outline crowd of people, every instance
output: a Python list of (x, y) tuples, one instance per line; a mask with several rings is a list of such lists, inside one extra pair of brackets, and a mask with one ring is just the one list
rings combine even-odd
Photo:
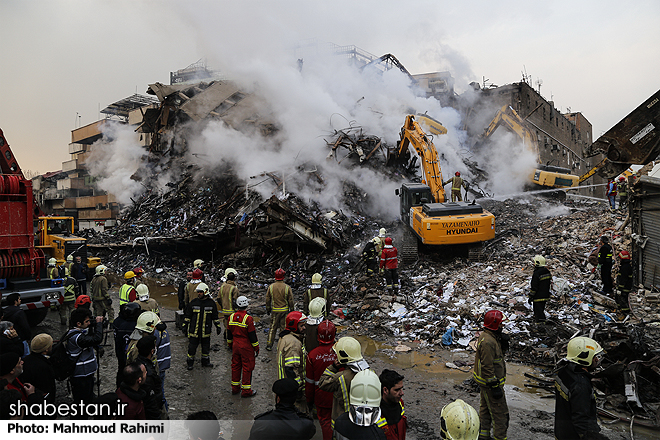
[[(141, 268), (126, 272), (119, 293), (119, 315), (115, 317), (104, 267), (96, 268), (91, 284), (91, 298), (78, 289), (65, 302), (74, 304), (66, 313), (68, 328), (54, 346), (53, 335), (43, 333), (32, 337), (18, 294), (10, 294), (0, 322), (1, 393), (0, 410), (2, 418), (40, 418), (30, 414), (12, 413), (11, 403), (55, 402), (59, 369), (53, 362), (55, 350), (65, 351), (72, 364), (68, 379), (73, 401), (88, 405), (101, 402), (120, 402), (125, 409), (115, 418), (130, 420), (160, 420), (169, 418), (164, 379), (172, 361), (169, 330), (160, 317), (160, 308), (141, 279)], [(378, 374), (364, 357), (360, 342), (352, 336), (336, 337), (337, 330), (327, 313), (333, 301), (318, 272), (311, 277), (312, 284), (303, 293), (302, 310), (296, 310), (291, 287), (285, 282), (286, 272), (278, 268), (265, 293), (266, 310), (271, 319), (265, 348), (272, 351), (276, 341), (277, 379), (272, 386), (276, 404), (274, 409), (256, 417), (250, 433), (250, 439), (310, 439), (317, 433), (313, 419), (318, 419), (323, 439), (405, 439), (408, 426), (404, 403), (404, 375), (386, 368)], [(184, 316), (183, 331), (188, 340), (186, 364), (188, 370), (194, 370), (197, 351), (201, 345), (201, 368), (212, 368), (210, 349), (213, 327), (231, 352), (231, 393), (248, 399), (257, 394), (251, 382), (260, 347), (253, 319), (248, 312), (249, 298), (240, 294), (236, 269), (227, 268), (216, 298), (212, 297), (209, 286), (204, 282), (203, 260), (196, 260), (179, 292), (179, 304)], [(505, 357), (510, 336), (502, 331), (503, 313), (496, 309), (484, 314), (483, 327), (477, 339), (473, 376), (480, 389), (479, 411), (460, 399), (447, 404), (440, 412), (443, 439), (507, 439), (509, 414), (504, 386), (506, 379)], [(558, 439), (599, 438), (590, 373), (599, 363), (604, 351), (594, 340), (577, 336), (569, 342), (566, 357), (557, 365), (555, 431)], [(104, 354), (101, 345), (106, 325), (114, 332), (114, 348), (118, 361), (116, 392), (100, 395), (98, 387), (98, 358)], [(533, 258), (535, 269), (531, 283), (530, 298), (537, 321), (545, 320), (544, 306), (549, 296), (551, 276), (543, 256)], [(390, 237), (378, 237), (373, 246), (382, 244), (380, 267), (391, 272), (386, 278), (387, 288), (397, 289), (396, 256)], [(611, 259), (611, 250), (604, 239), (600, 251)], [(216, 416), (203, 412), (193, 416), (211, 421)], [(70, 418), (84, 418), (89, 415), (81, 412)], [(367, 265), (367, 271), (375, 272), (373, 265)]]

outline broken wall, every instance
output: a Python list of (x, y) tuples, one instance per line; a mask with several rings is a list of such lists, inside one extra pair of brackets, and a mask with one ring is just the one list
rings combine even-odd
[(660, 289), (660, 178), (641, 176), (632, 189), (629, 208), (633, 236), (633, 256), (634, 278), (636, 285), (643, 284), (647, 290)]

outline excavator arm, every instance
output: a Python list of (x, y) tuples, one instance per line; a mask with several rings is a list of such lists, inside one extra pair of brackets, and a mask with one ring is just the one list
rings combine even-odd
[(525, 147), (536, 155), (538, 160), (538, 140), (535, 134), (525, 126), (525, 122), (510, 105), (504, 105), (498, 112), (478, 140), (479, 145), (486, 143), (497, 129), (502, 126), (519, 137)]

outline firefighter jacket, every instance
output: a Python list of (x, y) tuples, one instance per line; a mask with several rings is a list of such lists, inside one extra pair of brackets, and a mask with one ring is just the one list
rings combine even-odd
[(51, 279), (55, 279), (60, 278), (59, 271), (58, 267), (54, 266), (48, 266), (47, 270), (48, 276)]
[(545, 267), (536, 267), (532, 276), (530, 294), (530, 299), (535, 302), (540, 302), (547, 301), (550, 297), (550, 289), (552, 278), (550, 271)]
[(600, 247), (598, 255), (598, 263), (602, 266), (611, 268), (612, 264), (612, 258), (613, 254), (611, 246), (606, 243)]
[(319, 387), (321, 390), (333, 393), (332, 413), (331, 417), (333, 422), (342, 414), (349, 411), (350, 405), (350, 384), (357, 372), (347, 367), (342, 367), (339, 369), (333, 365), (327, 367), (319, 379)]
[(92, 300), (103, 300), (110, 299), (109, 292), (108, 293), (109, 287), (107, 279), (104, 275), (94, 275), (94, 276), (90, 284), (92, 296)]
[(506, 378), (506, 368), (502, 349), (496, 333), (489, 329), (485, 329), (478, 338), (473, 375), (476, 382), (481, 386), (490, 386), (494, 388), (500, 386), (504, 385)]
[(280, 333), (280, 337), (277, 348), (278, 356), (278, 379), (289, 377), (295, 379), (299, 386), (299, 390), (304, 392), (305, 380), (305, 361), (306, 353), (302, 341), (303, 335), (292, 332), (288, 330), (285, 330)]
[(127, 303), (135, 301), (137, 298), (137, 292), (133, 286), (129, 284), (123, 284), (120, 289), (119, 296), (120, 302), (120, 306)]
[(186, 285), (185, 290), (185, 294), (184, 299), (186, 307), (191, 301), (192, 301), (198, 297), (198, 296), (196, 292), (197, 284), (201, 283), (203, 281), (199, 280), (192, 280)]
[(256, 416), (250, 432), (249, 440), (309, 440), (315, 435), (316, 429), (313, 420), (306, 415), (297, 411), (293, 404), (277, 403), (275, 409)]
[(140, 306), (141, 310), (146, 311), (151, 311), (155, 313), (160, 316), (160, 313), (159, 306), (156, 300), (152, 298), (150, 298), (145, 301), (136, 300), (135, 302)]
[(65, 291), (64, 296), (64, 303), (66, 304), (75, 302), (76, 298), (76, 294), (78, 287), (78, 283), (72, 276), (67, 276), (64, 282), (64, 287)]
[(250, 346), (253, 348), (255, 355), (259, 353), (259, 344), (257, 337), (253, 319), (245, 310), (238, 310), (229, 317), (227, 332), (227, 340), (230, 347), (234, 344), (239, 345), (241, 348)]
[(442, 183), (444, 188), (447, 184), (451, 182), (452, 183), (451, 188), (452, 191), (460, 191), (462, 187), (467, 189), (465, 183), (461, 177), (459, 176), (455, 176)]
[(597, 421), (597, 411), (596, 402), (591, 383), (591, 376), (584, 368), (570, 361), (561, 360), (555, 376), (555, 421), (554, 430), (555, 438), (565, 440), (589, 439), (600, 431)]
[(268, 314), (272, 313), (289, 312), (294, 310), (294, 305), (291, 287), (282, 281), (277, 281), (270, 285), (267, 290), (266, 301), (266, 310)]
[(218, 315), (218, 311), (216, 303), (208, 295), (201, 298), (196, 298), (189, 303), (184, 312), (184, 325), (187, 330), (187, 336), (190, 338), (208, 338), (211, 334), (212, 324), (219, 328), (220, 322)]
[(622, 182), (622, 183), (617, 184), (618, 195), (622, 198), (625, 198), (627, 195), (627, 184), (626, 182)]
[(236, 285), (235, 281), (228, 280), (220, 287), (218, 297), (218, 303), (220, 306), (220, 313), (227, 315), (233, 314), (235, 310), (234, 306), (235, 302), (239, 295), (239, 291)]
[(617, 278), (617, 288), (623, 293), (628, 293), (632, 290), (633, 282), (633, 273), (632, 266), (629, 259), (624, 259), (626, 260), (621, 260), (618, 277)]
[(76, 361), (76, 365), (72, 377), (83, 377), (91, 375), (95, 373), (98, 367), (94, 347), (99, 345), (103, 340), (103, 331), (102, 322), (98, 323), (94, 320), (87, 329), (72, 328), (66, 334), (74, 334), (66, 340), (66, 349), (71, 359)]
[(336, 354), (333, 349), (333, 344), (324, 344), (315, 348), (308, 353), (306, 361), (306, 375), (305, 379), (306, 383), (305, 388), (306, 400), (308, 404), (313, 404), (317, 407), (324, 408), (331, 408), (333, 403), (333, 393), (319, 389), (319, 380), (327, 368), (334, 363), (337, 358)]
[(314, 299), (318, 297), (322, 297), (326, 302), (326, 309), (324, 315), (327, 318), (328, 309), (328, 305), (331, 304), (328, 300), (328, 292), (327, 288), (323, 288), (320, 284), (313, 284), (306, 291), (303, 295), (303, 313), (309, 316), (309, 303)]
[(361, 426), (354, 423), (350, 420), (348, 412), (339, 416), (334, 422), (334, 432), (336, 440), (386, 440), (385, 432), (375, 424), (367, 426)]
[(407, 428), (407, 418), (405, 414), (405, 408), (402, 399), (392, 405), (383, 400), (380, 405), (381, 411), (381, 417), (376, 424), (384, 430), (387, 440), (405, 440)]
[(362, 257), (365, 261), (372, 260), (376, 260), (377, 256), (379, 255), (378, 250), (375, 244), (371, 241), (369, 241), (365, 246), (363, 249), (362, 253)]
[(379, 268), (380, 266), (381, 270), (384, 266), (387, 269), (397, 269), (398, 267), (397, 249), (392, 245), (385, 245), (381, 255)]

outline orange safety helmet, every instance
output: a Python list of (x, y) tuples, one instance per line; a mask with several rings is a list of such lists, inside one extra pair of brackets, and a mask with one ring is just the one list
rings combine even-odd
[(461, 175), (459, 171), (457, 171), (456, 173), (455, 171), (455, 176), (461, 177), (459, 176)]
[(333, 322), (326, 319), (319, 324), (317, 330), (317, 339), (320, 344), (325, 345), (331, 344), (334, 342), (336, 334), (336, 327)]
[(285, 274), (286, 272), (282, 269), (280, 268), (275, 271), (275, 280), (279, 281), (284, 280)]
[(307, 318), (302, 312), (298, 311), (292, 311), (287, 315), (286, 320), (286, 325), (285, 329), (294, 332), (298, 333), (298, 326), (300, 322), (305, 322)]
[(192, 272), (192, 279), (195, 280), (201, 280), (203, 275), (203, 271), (201, 269), (197, 268)]
[(385, 240), (385, 245), (387, 245), (391, 246), (392, 244), (392, 238), (390, 237), (386, 237)]
[(92, 301), (88, 295), (80, 295), (76, 300), (74, 306), (76, 309), (82, 306), (89, 305), (91, 305)]
[(484, 327), (491, 330), (496, 331), (499, 329), (501, 324), (503, 320), (503, 313), (498, 310), (489, 310), (484, 316)]
[(619, 258), (623, 260), (629, 260), (631, 257), (629, 252), (624, 250), (619, 253)]

